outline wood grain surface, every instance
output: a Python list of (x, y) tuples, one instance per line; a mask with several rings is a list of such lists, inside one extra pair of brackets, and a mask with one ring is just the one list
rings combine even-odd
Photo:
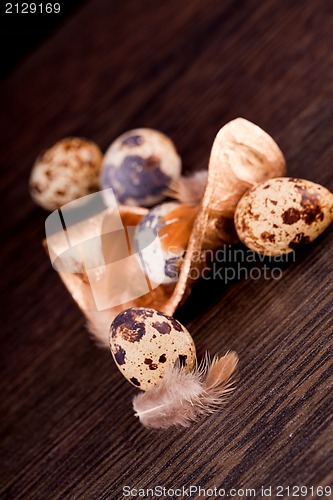
[[(183, 159), (185, 172), (206, 167), (214, 136), (223, 124), (240, 115), (260, 125), (274, 137), (287, 157), (289, 174), (318, 182), (333, 190), (333, 9), (330, 1), (230, 0), (170, 0), (166, 2), (90, 0), (1, 83), (2, 118), (0, 125), (2, 176), (1, 308), (3, 312), (1, 354), (1, 493), (3, 499), (51, 499), (56, 498), (123, 499), (123, 487), (144, 488), (160, 485), (171, 489), (191, 485), (226, 488), (256, 488), (259, 499), (261, 486), (333, 485), (332, 460), (332, 379), (332, 298), (332, 227), (293, 261), (284, 265), (281, 280), (238, 279), (226, 285), (220, 280), (202, 283), (178, 315), (193, 335), (199, 354), (236, 350), (240, 357), (237, 387), (224, 409), (188, 428), (161, 432), (145, 430), (132, 414), (131, 400), (136, 391), (119, 373), (108, 351), (97, 348), (85, 329), (84, 318), (51, 267), (41, 245), (47, 213), (32, 203), (27, 188), (31, 165), (40, 151), (66, 135), (80, 135), (96, 141), (104, 150), (118, 134), (137, 126), (154, 127), (172, 137)], [(245, 498), (240, 490), (233, 498)]]

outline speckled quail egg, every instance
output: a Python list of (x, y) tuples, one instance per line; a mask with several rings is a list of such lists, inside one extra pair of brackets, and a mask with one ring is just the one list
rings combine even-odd
[(98, 146), (87, 139), (70, 137), (61, 140), (48, 149), (37, 158), (32, 170), (30, 180), (30, 192), (33, 199), (37, 204), (50, 211), (54, 210), (76, 199), (98, 190), (102, 158), (102, 154)]
[(235, 214), (235, 225), (240, 240), (251, 249), (259, 253), (270, 256), (276, 256), (286, 254), (294, 250), (301, 245), (310, 243), (326, 229), (333, 219), (333, 194), (324, 187), (307, 180), (286, 177), (272, 179), (258, 185), (246, 193), (238, 203)]
[(130, 308), (120, 313), (113, 321), (110, 331), (110, 345), (112, 354), (117, 366), (124, 376), (134, 385), (142, 390), (146, 390), (153, 386), (158, 385), (165, 374), (172, 370), (176, 363), (188, 372), (192, 370), (196, 364), (196, 354), (195, 345), (191, 336), (185, 327), (180, 324), (176, 319), (161, 312), (150, 308)]
[[(120, 204), (126, 205), (150, 207), (162, 201), (165, 197), (164, 191), (168, 188), (172, 181), (179, 178), (181, 173), (181, 160), (172, 141), (165, 135), (157, 130), (146, 128), (141, 128), (125, 132), (113, 142), (106, 152), (104, 157), (101, 178), (101, 190), (112, 188), (115, 196)], [(106, 191), (105, 201), (108, 202)]]
[(177, 282), (180, 269), (186, 250), (198, 208), (190, 205), (182, 204), (175, 202), (167, 202), (152, 208), (137, 226), (134, 235), (134, 244), (136, 255), (143, 269), (150, 280), (155, 283), (164, 284), (169, 284)]

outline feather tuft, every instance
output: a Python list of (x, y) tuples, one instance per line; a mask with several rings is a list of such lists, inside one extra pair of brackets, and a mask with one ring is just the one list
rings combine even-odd
[(109, 348), (109, 332), (113, 317), (108, 311), (94, 311), (93, 309), (85, 312), (88, 319), (86, 326), (90, 334), (97, 344), (97, 345), (103, 348)]
[(205, 357), (202, 363), (191, 372), (187, 372), (182, 368), (177, 366), (162, 380), (160, 384), (135, 397), (132, 404), (136, 415), (143, 425), (149, 428), (161, 428), (165, 429), (175, 425), (187, 427), (201, 415), (207, 415), (218, 409), (225, 400), (228, 393), (233, 390), (231, 378), (236, 368), (239, 359), (235, 352), (229, 352), (220, 358), (216, 356), (210, 362), (209, 355)]
[(182, 203), (191, 205), (195, 205), (200, 203), (204, 193), (207, 181), (208, 175), (208, 170), (201, 170), (189, 176), (181, 176), (179, 179), (172, 181), (168, 189), (165, 193), (166, 195), (176, 199)]

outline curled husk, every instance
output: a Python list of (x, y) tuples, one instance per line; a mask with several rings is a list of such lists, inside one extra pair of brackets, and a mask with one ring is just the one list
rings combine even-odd
[[(98, 311), (81, 261), (77, 261), (78, 273), (59, 273), (64, 283), (88, 320), (90, 331), (104, 347), (108, 346), (108, 335), (110, 324), (118, 313), (131, 307), (151, 307), (171, 316), (179, 305), (183, 303), (191, 292), (192, 286), (207, 265), (205, 255), (206, 250), (214, 251), (226, 244), (232, 244), (239, 241), (234, 226), (233, 216), (237, 203), (246, 190), (262, 181), (274, 177), (285, 175), (285, 159), (278, 146), (268, 134), (252, 123), (242, 118), (237, 118), (224, 126), (218, 133), (213, 144), (209, 164), (207, 182), (200, 176), (200, 185), (205, 184), (204, 193), (201, 200), (177, 283), (159, 286), (133, 300), (127, 300), (128, 293), (112, 291), (105, 272), (100, 265), (98, 278), (103, 282), (104, 290), (100, 290), (107, 300), (111, 293), (118, 293), (118, 302), (124, 303)], [(81, 231), (81, 240), (100, 235), (101, 241), (101, 255), (105, 262), (113, 260), (109, 256), (110, 248), (107, 232), (104, 228), (112, 224), (113, 211), (109, 209), (80, 225), (76, 230)], [(148, 211), (142, 208), (121, 206), (120, 213), (124, 228), (137, 224)], [(140, 275), (138, 264), (129, 258), (128, 262), (122, 261), (123, 282), (128, 282), (132, 289), (141, 286), (137, 281)]]

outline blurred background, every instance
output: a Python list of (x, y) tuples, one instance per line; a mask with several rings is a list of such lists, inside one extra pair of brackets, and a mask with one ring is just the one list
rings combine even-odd
[[(60, 12), (57, 14), (54, 13), (42, 14), (38, 12), (40, 4), (46, 6), (47, 2), (28, 3), (21, 1), (19, 2), (3, 2), (1, 6), (0, 19), (1, 23), (0, 28), (0, 42), (2, 49), (2, 61), (0, 71), (0, 77), (4, 77), (12, 70), (27, 56), (36, 49), (62, 25), (70, 16), (75, 14), (76, 10), (85, 3), (85, 0), (66, 0), (66, 2), (60, 2)], [(36, 6), (36, 11), (33, 15), (20, 13), (16, 14), (16, 4), (21, 11), (23, 4)], [(11, 11), (11, 14), (5, 12), (7, 9)]]

